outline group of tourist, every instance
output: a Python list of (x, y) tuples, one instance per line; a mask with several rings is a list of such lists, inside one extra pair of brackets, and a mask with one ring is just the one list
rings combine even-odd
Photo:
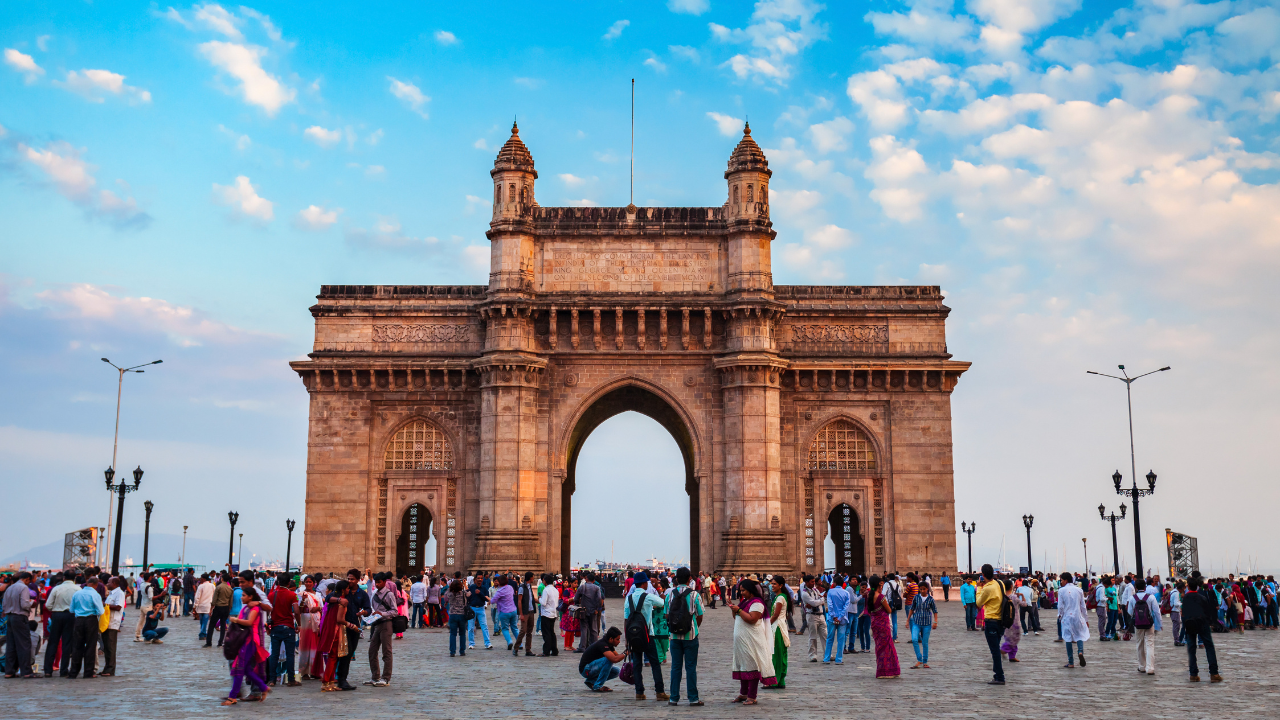
[[(274, 685), (319, 680), (322, 692), (351, 691), (350, 664), (362, 639), (367, 638), (371, 688), (391, 684), (395, 641), (411, 628), (448, 626), (450, 657), (464, 655), (479, 642), (490, 651), (500, 633), (512, 655), (533, 656), (533, 635), (541, 635), (540, 658), (580, 653), (578, 672), (592, 692), (613, 692), (607, 683), (617, 677), (634, 686), (636, 699), (646, 699), (644, 667), (649, 667), (656, 699), (679, 704), (682, 684), (689, 704), (702, 705), (697, 679), (699, 632), (705, 613), (722, 602), (734, 617), (731, 677), (738, 682), (737, 703), (757, 704), (759, 689), (786, 689), (791, 635), (808, 634), (808, 661), (843, 665), (844, 653), (875, 653), (875, 678), (892, 679), (902, 676), (897, 651), (899, 615), (903, 614), (915, 656), (911, 670), (930, 670), (930, 635), (938, 625), (935, 584), (949, 602), (953, 577), (889, 573), (884, 576), (804, 575), (794, 588), (784, 575), (726, 577), (692, 573), (687, 569), (607, 575), (586, 570), (575, 575), (495, 573), (401, 576), (350, 569), (343, 579), (330, 574), (149, 572), (128, 579), (93, 568), (0, 577), (6, 678), (115, 676), (117, 639), (131, 605), (138, 610), (134, 641), (160, 645), (169, 629), (159, 624), (169, 614), (194, 616), (205, 647), (220, 646), (229, 668), (231, 689), (223, 704), (245, 701), (263, 700)], [(1021, 638), (1042, 633), (1040, 609), (1057, 609), (1056, 642), (1066, 643), (1066, 668), (1085, 667), (1093, 610), (1100, 641), (1135, 641), (1138, 671), (1155, 674), (1156, 638), (1168, 622), (1175, 646), (1187, 648), (1190, 681), (1200, 681), (1196, 651), (1204, 649), (1212, 682), (1220, 682), (1213, 632), (1278, 629), (1277, 584), (1272, 576), (1205, 580), (1199, 573), (1172, 583), (1130, 575), (1095, 579), (1070, 574), (998, 577), (989, 564), (980, 573), (956, 577), (967, 630), (984, 632), (993, 665), (992, 685), (1006, 684), (1005, 663), (1018, 663)], [(623, 594), (621, 626), (609, 626), (604, 600), (607, 589)]]

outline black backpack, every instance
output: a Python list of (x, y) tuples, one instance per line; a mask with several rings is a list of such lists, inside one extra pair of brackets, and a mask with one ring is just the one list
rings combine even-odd
[(888, 600), (891, 610), (898, 611), (902, 609), (903, 605), (898, 583), (894, 582), (889, 587)]
[(666, 615), (667, 624), (671, 632), (682, 635), (691, 632), (694, 623), (687, 599), (693, 590), (686, 589), (675, 591), (669, 604)]
[(647, 593), (643, 592), (638, 594), (640, 600), (638, 605), (632, 602), (638, 595), (633, 594), (628, 601), (628, 606), (630, 613), (624, 625), (624, 635), (629, 646), (638, 647), (646, 647), (650, 639), (648, 624), (642, 612), (638, 607), (642, 607)]
[(1014, 605), (1004, 593), (1002, 588), (1001, 595), (1002, 601), (1000, 614), (1001, 625), (1006, 629), (1012, 627), (1016, 620), (1015, 616)]

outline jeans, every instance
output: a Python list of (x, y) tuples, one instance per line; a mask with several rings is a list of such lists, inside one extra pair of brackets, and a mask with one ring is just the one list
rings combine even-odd
[(916, 656), (918, 662), (928, 664), (929, 639), (932, 627), (929, 625), (920, 625), (912, 623), (911, 628), (911, 640)]
[(500, 631), (508, 645), (512, 645), (518, 636), (517, 621), (517, 613), (513, 611), (508, 613), (499, 612), (497, 618), (497, 624), (495, 630)]
[(584, 682), (594, 690), (600, 690), (608, 680), (619, 677), (619, 670), (604, 656), (584, 666), (581, 673), (585, 680)]
[(841, 617), (839, 625), (834, 623), (835, 617), (828, 615), (828, 630), (827, 641), (823, 661), (824, 663), (832, 661), (833, 641), (835, 646), (835, 653), (834, 662), (843, 663), (843, 655), (849, 627), (847, 616)]
[(423, 621), (425, 613), (423, 602), (413, 603), (410, 625), (411, 628), (419, 628), (426, 625)]
[(60, 664), (60, 675), (66, 675), (69, 664), (72, 632), (74, 621), (74, 616), (69, 610), (56, 612), (52, 614), (48, 631), (48, 636), (43, 669), (46, 675), (52, 674), (54, 658), (61, 648)]
[(448, 622), (449, 634), (449, 648), (451, 657), (455, 655), (459, 650), (458, 645), (461, 645), (461, 653), (465, 655), (466, 649), (464, 633), (467, 623), (463, 614), (454, 614), (450, 613)]
[(1118, 610), (1108, 609), (1108, 619), (1106, 631), (1103, 637), (1108, 637), (1115, 638), (1116, 623), (1119, 618)]
[(360, 631), (348, 628), (346, 629), (349, 654), (337, 660), (336, 675), (337, 684), (341, 687), (349, 686), (347, 679), (349, 674), (351, 661), (355, 654), (360, 638)]
[(1172, 633), (1175, 644), (1183, 642), (1183, 637), (1181, 617), (1181, 610), (1172, 610), (1169, 615), (1172, 628)]
[[(541, 656), (547, 656), (558, 655), (558, 638), (555, 627), (556, 621), (554, 617), (539, 616), (539, 624), (541, 631), (543, 644)], [(653, 647), (652, 642), (649, 646)]]
[(950, 585), (946, 584), (942, 584), (942, 590), (944, 597), (944, 602), (949, 602), (949, 595)]
[[(297, 633), (295, 629), (286, 625), (276, 625), (271, 628), (271, 651), (268, 668), (268, 682), (276, 682), (281, 674), (287, 673), (287, 682), (295, 682), (295, 653), (297, 645)], [(285, 652), (283, 662), (278, 658), (282, 644)]]
[(209, 613), (196, 613), (200, 623), (200, 628), (198, 638), (202, 640), (206, 638), (209, 617)]
[(1209, 624), (1203, 620), (1192, 620), (1183, 622), (1186, 635), (1186, 647), (1188, 655), (1188, 664), (1190, 676), (1199, 676), (1199, 671), (1197, 664), (1197, 640), (1204, 645), (1206, 657), (1211, 675), (1219, 675), (1216, 653)]
[(491, 642), (484, 607), (473, 608), (475, 616), (468, 624), (467, 637), (469, 646), (474, 646), (475, 642), (475, 628), (477, 625), (481, 628), (484, 645), (486, 647), (491, 647)]
[(158, 627), (153, 630), (144, 630), (142, 635), (144, 640), (149, 641), (161, 640), (168, 632), (170, 628), (164, 627)]
[(986, 619), (984, 625), (984, 633), (993, 659), (993, 680), (1003, 682), (1005, 678), (1002, 666), (1001, 652), (999, 646), (1005, 630), (1000, 620), (996, 619)]
[[(1073, 643), (1070, 642), (1065, 642), (1068, 656), (1068, 664), (1074, 664)], [(1075, 649), (1077, 649), (1082, 659), (1083, 659), (1083, 641), (1079, 640), (1074, 642)]]
[(898, 611), (893, 611), (891, 614), (892, 634), (892, 638), (896, 643), (898, 636)]
[(966, 627), (969, 630), (976, 630), (976, 625), (977, 607), (975, 603), (966, 603), (964, 606), (965, 611)]
[(863, 614), (858, 619), (858, 624), (856, 632), (859, 642), (861, 652), (869, 652), (871, 648), (871, 633), (870, 635), (871, 620), (870, 616)]
[(699, 645), (699, 641), (696, 637), (690, 640), (681, 640), (673, 637), (671, 641), (671, 663), (670, 700), (677, 703), (680, 698), (680, 690), (682, 671), (687, 678), (687, 696), (690, 703), (700, 700), (697, 686), (696, 670)]
[(206, 629), (206, 642), (205, 647), (211, 646), (213, 632), (215, 628), (219, 629), (219, 635), (218, 646), (221, 647), (229, 624), (230, 606), (216, 606), (212, 608), (209, 623)]
[(183, 592), (183, 603), (182, 612), (183, 616), (190, 615), (194, 601), (194, 591)]
[(641, 695), (645, 693), (644, 685), (642, 659), (647, 659), (652, 673), (656, 693), (664, 693), (664, 683), (662, 675), (662, 668), (657, 659), (656, 644), (651, 636), (646, 646), (630, 646), (631, 658), (633, 665), (633, 675), (636, 695)]

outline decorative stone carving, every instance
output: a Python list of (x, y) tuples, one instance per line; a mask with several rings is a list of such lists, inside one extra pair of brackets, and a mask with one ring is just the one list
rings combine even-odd
[(793, 343), (889, 343), (888, 325), (844, 325), (822, 324), (791, 325)]
[(379, 343), (437, 343), (470, 342), (474, 340), (470, 325), (464, 324), (374, 324), (373, 329), (373, 341)]

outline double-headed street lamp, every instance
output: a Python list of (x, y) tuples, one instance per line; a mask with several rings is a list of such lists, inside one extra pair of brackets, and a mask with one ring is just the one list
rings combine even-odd
[(126, 493), (138, 490), (144, 473), (139, 466), (132, 473), (135, 482), (130, 486), (125, 480), (118, 484), (113, 484), (115, 473), (113, 467), (109, 467), (104, 473), (107, 488), (109, 492), (118, 493), (118, 505), (112, 562), (112, 575), (119, 575), (119, 559), (122, 533), (119, 531), (122, 525), (123, 511)]
[(1142, 556), (1138, 497), (1153, 494), (1156, 477), (1153, 471), (1146, 474), (1149, 490), (1140, 490), (1136, 485), (1136, 462), (1134, 445), (1131, 390), (1132, 383), (1141, 378), (1159, 372), (1167, 371), (1172, 368), (1168, 366), (1133, 377), (1128, 376), (1124, 365), (1118, 365), (1123, 377), (1088, 371), (1087, 373), (1120, 380), (1126, 384), (1131, 452), (1131, 469), (1134, 487), (1123, 491), (1120, 486), (1122, 477), (1118, 471), (1112, 476), (1117, 494), (1130, 496), (1133, 500), (1135, 536), (1135, 553), (1139, 576), (1145, 578), (1145, 569)]
[(231, 531), (229, 543), (229, 550), (227, 566), (229, 572), (231, 569), (232, 561), (234, 557), (235, 539), (235, 526), (239, 517), (238, 512), (230, 511), (228, 515), (231, 527)]
[(1120, 572), (1118, 558), (1118, 545), (1116, 531), (1116, 523), (1120, 520), (1124, 520), (1127, 508), (1123, 501), (1119, 507), (1121, 514), (1117, 517), (1113, 511), (1108, 517), (1105, 511), (1105, 507), (1102, 503), (1098, 507), (1099, 512), (1102, 519), (1111, 523), (1113, 542), (1113, 552), (1114, 576), (1119, 576)]
[(972, 549), (972, 535), (976, 528), (976, 523), (968, 523), (962, 522), (962, 531), (966, 533), (968, 537), (968, 573), (973, 574)]
[(290, 570), (291, 544), (291, 539), (292, 533), (295, 527), (295, 521), (287, 518), (286, 523), (288, 534), (286, 556), (286, 564), (285, 571), (287, 574)]
[(1024, 515), (1022, 518), (1027, 534), (1028, 570), (1028, 575), (1032, 575), (1032, 561), (1031, 540), (1030, 531), (1033, 525), (1034, 520), (1034, 516), (1030, 515)]
[[(102, 361), (117, 369), (119, 375), (118, 382), (117, 407), (113, 445), (113, 456), (111, 465), (112, 469), (117, 463), (118, 435), (123, 379), (126, 373), (132, 372), (141, 373), (145, 371), (138, 369), (149, 365), (162, 364), (162, 359), (140, 365), (127, 368), (121, 368), (115, 365), (109, 359), (104, 357)], [(104, 545), (109, 539), (111, 528), (111, 499), (109, 495), (108, 504), (107, 526), (102, 540)], [(120, 531), (117, 525), (117, 536)]]
[(144, 544), (143, 561), (143, 572), (147, 572), (149, 569), (148, 557), (149, 549), (149, 524), (154, 505), (152, 501), (148, 500), (144, 502), (145, 514)]

